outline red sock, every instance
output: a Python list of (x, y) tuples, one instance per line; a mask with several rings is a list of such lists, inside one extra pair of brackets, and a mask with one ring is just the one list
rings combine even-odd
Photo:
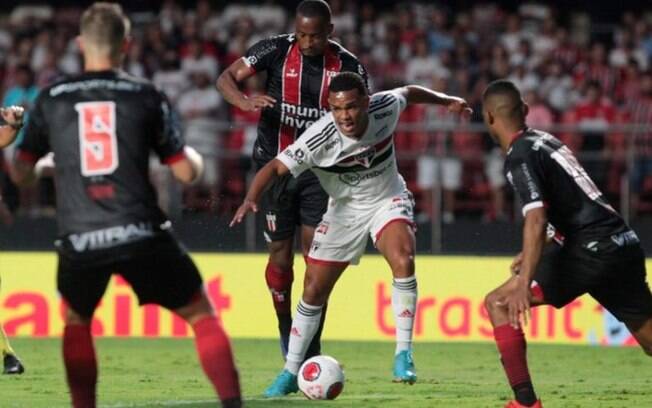
[(268, 287), (272, 295), (273, 304), (277, 314), (291, 314), (291, 290), (294, 276), (292, 267), (286, 271), (269, 262), (266, 267), (265, 276)]
[(211, 382), (222, 401), (237, 399), (241, 398), (238, 374), (234, 361), (229, 340), (225, 332), (215, 316), (208, 316), (198, 321), (192, 326), (195, 332), (196, 347), (203, 370)]
[(90, 329), (90, 325), (66, 325), (64, 329), (63, 340), (63, 352), (64, 364), (66, 369), (67, 379), (72, 398), (72, 404), (74, 408), (95, 408), (96, 400), (97, 365), (93, 341)]
[(494, 328), (494, 336), (509, 383), (513, 387), (520, 384), (531, 382), (526, 357), (526, 342), (522, 328), (516, 329), (507, 324)]

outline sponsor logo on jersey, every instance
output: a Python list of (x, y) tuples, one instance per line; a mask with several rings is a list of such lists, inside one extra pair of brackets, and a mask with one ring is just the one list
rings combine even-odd
[(382, 175), (387, 169), (391, 167), (392, 163), (393, 162), (389, 162), (383, 169), (374, 170), (361, 174), (357, 172), (353, 172), (343, 173), (339, 175), (339, 180), (344, 183), (350, 186), (357, 186), (363, 181), (372, 179)]
[(363, 165), (365, 167), (369, 168), (376, 154), (376, 148), (372, 146), (363, 146), (357, 149), (358, 153), (356, 153), (352, 156), (354, 161), (359, 164)]
[[(383, 112), (376, 114), (374, 114), (374, 118), (377, 120), (381, 120), (389, 116), (391, 116), (392, 112), (391, 110)], [(377, 132), (377, 134), (379, 133), (381, 132)]]
[(294, 78), (298, 77), (299, 73), (294, 68), (290, 68), (288, 72), (286, 73), (286, 77)]
[(302, 165), (304, 162), (303, 158), (305, 157), (305, 154), (302, 149), (298, 148), (294, 151), (292, 151), (289, 149), (284, 150), (283, 154), (295, 161), (298, 165)]
[(338, 145), (341, 141), (341, 139), (337, 137), (333, 137), (330, 141), (327, 142), (324, 146), (325, 151), (328, 151), (332, 149)]
[(311, 252), (315, 252), (321, 247), (321, 243), (319, 241), (313, 240), (311, 244)]
[(250, 56), (245, 59), (246, 63), (248, 66), (252, 66), (256, 64), (258, 62), (258, 58), (257, 57), (252, 55), (253, 56)]
[(327, 113), (326, 109), (315, 107), (309, 107), (285, 102), (281, 102), (281, 124), (289, 126), (293, 128), (302, 129), (306, 129), (312, 125), (317, 120)]
[(84, 252), (90, 250), (94, 250), (111, 248), (131, 242), (154, 236), (154, 229), (151, 223), (144, 222), (116, 226), (77, 234), (70, 234), (68, 238), (73, 247), (76, 252)]

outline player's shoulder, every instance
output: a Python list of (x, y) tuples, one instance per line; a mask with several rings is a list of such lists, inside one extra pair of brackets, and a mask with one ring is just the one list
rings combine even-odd
[(329, 142), (333, 139), (338, 137), (338, 131), (333, 117), (331, 113), (328, 113), (323, 116), (312, 125), (301, 135), (300, 139), (306, 146), (313, 155), (319, 153), (325, 146), (333, 146)]
[(506, 158), (507, 162), (523, 161), (533, 157), (537, 157), (551, 150), (555, 150), (563, 145), (562, 143), (552, 135), (546, 132), (536, 129), (528, 128), (523, 131), (523, 133), (514, 140), (507, 151)]
[(86, 72), (80, 74), (68, 76), (48, 86), (41, 91), (42, 95), (53, 98), (72, 93), (96, 89), (106, 89), (117, 92), (123, 91), (134, 92), (141, 92), (156, 91), (156, 86), (148, 79), (137, 77), (120, 70), (116, 71)]
[(358, 63), (358, 58), (354, 54), (339, 43), (333, 40), (329, 39), (328, 41), (328, 45), (331, 49), (333, 51), (344, 61), (349, 60), (347, 61), (352, 61)]
[[(268, 37), (259, 40), (252, 45), (247, 53), (249, 59), (253, 58), (260, 59), (275, 53), (284, 53), (295, 40), (294, 34), (282, 34)], [(253, 65), (258, 61), (249, 61)]]
[(370, 96), (369, 109), (369, 113), (380, 115), (384, 113), (400, 113), (400, 109), (395, 109), (404, 101), (404, 97), (394, 90), (389, 90), (375, 93)]

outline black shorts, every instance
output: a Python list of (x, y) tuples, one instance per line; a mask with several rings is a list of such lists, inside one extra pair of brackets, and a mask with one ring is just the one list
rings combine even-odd
[(171, 310), (177, 309), (188, 304), (198, 294), (202, 284), (202, 279), (197, 268), (185, 250), (169, 232), (162, 232), (156, 236), (139, 242), (105, 250), (94, 259), (84, 256), (75, 256), (65, 251), (59, 251), (57, 282), (58, 291), (73, 310), (85, 317), (91, 317), (105, 290), (112, 274), (118, 273), (131, 285), (141, 304), (154, 303)]
[(265, 224), (264, 231), (266, 240), (271, 241), (285, 240), (294, 236), (297, 225), (303, 225), (314, 227), (318, 225), (327, 209), (328, 201), (328, 196), (321, 186), (316, 176), (308, 170), (295, 179), (291, 174), (278, 178), (265, 193), (261, 206), (265, 216)]
[(561, 308), (583, 294), (588, 293), (619, 320), (627, 322), (642, 321), (652, 317), (652, 294), (646, 280), (645, 257), (642, 248), (637, 244), (619, 247), (613, 244), (600, 245), (596, 253), (582, 246), (560, 246), (552, 243), (546, 248), (533, 279), (540, 286), (545, 301), (557, 308)]

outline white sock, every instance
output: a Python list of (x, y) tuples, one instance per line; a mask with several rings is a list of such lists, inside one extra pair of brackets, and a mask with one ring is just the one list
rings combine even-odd
[(288, 350), (285, 367), (289, 372), (296, 375), (304, 359), (308, 348), (312, 340), (318, 329), (322, 313), (323, 305), (318, 306), (308, 305), (301, 300), (298, 305), (296, 314), (292, 322)]
[(404, 350), (411, 350), (412, 346), (413, 329), (417, 302), (417, 286), (416, 275), (406, 278), (396, 278), (393, 280), (392, 295), (392, 308), (394, 313), (396, 328), (396, 346), (395, 355)]

